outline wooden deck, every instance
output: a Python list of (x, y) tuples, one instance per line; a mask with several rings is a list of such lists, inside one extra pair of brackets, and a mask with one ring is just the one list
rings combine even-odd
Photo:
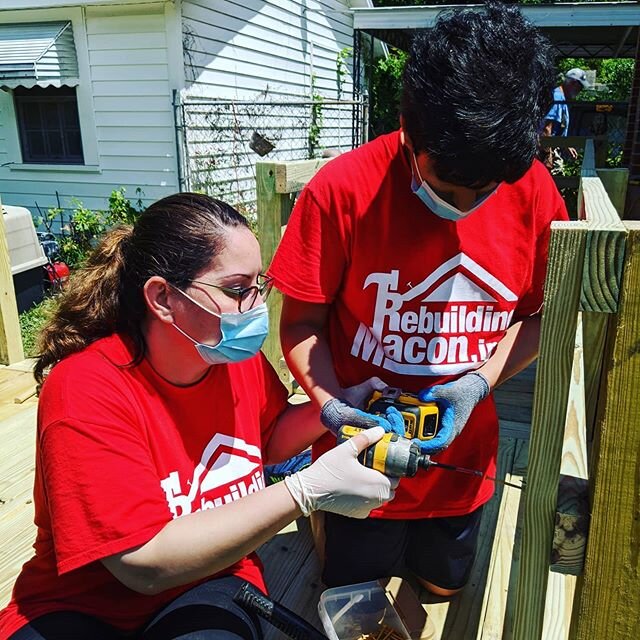
[[(517, 576), (520, 490), (496, 484), (496, 493), (485, 509), (480, 536), (481, 544), (470, 582), (461, 594), (449, 600), (433, 598), (416, 586), (419, 598), (426, 610), (428, 619), (422, 638), (437, 640), (509, 640), (509, 627), (514, 605), (507, 596)], [(0, 608), (8, 601), (13, 582), (23, 562), (29, 558), (35, 533), (31, 497), (34, 463), (33, 449), (35, 433), (36, 401), (33, 397), (18, 405), (13, 400), (31, 388), (32, 382), (26, 366), (0, 369), (0, 436), (3, 442), (0, 455)], [(274, 598), (321, 628), (317, 612), (318, 599), (324, 587), (319, 579), (319, 569), (307, 519), (300, 519), (285, 529), (259, 550), (265, 564), (268, 584)], [(501, 421), (498, 477), (519, 485), (526, 474), (528, 445), (535, 367), (530, 368), (498, 389), (496, 396)], [(567, 637), (573, 585), (573, 578), (551, 573), (544, 640), (563, 640)], [(280, 637), (279, 632), (272, 630), (268, 640)]]

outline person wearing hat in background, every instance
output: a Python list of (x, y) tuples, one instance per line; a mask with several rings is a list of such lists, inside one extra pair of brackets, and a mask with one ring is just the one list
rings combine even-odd
[[(555, 88), (553, 94), (553, 105), (545, 117), (542, 132), (542, 136), (568, 136), (570, 116), (568, 101), (574, 100), (582, 90), (589, 87), (586, 72), (579, 68), (573, 68), (566, 73), (562, 84)], [(548, 148), (542, 159), (544, 163), (554, 175), (562, 173), (564, 162), (563, 151), (559, 148)], [(576, 159), (578, 155), (576, 149), (572, 147), (567, 147), (566, 152), (571, 159)]]

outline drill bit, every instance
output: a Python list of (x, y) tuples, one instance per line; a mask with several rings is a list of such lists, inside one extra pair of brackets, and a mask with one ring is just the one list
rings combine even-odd
[[(425, 456), (426, 459), (424, 463), (420, 464), (426, 469), (431, 466), (438, 467), (443, 469), (481, 477), (485, 477), (482, 471), (434, 461), (429, 456)], [(513, 483), (490, 476), (486, 476), (487, 479), (508, 486), (516, 488), (521, 490), (524, 486), (525, 483), (523, 479), (522, 485), (517, 485)]]

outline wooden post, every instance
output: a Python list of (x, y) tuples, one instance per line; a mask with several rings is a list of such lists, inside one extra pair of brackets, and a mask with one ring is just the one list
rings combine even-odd
[[(576, 506), (584, 501), (579, 494), (583, 469), (577, 469), (566, 497), (558, 495), (558, 478), (567, 407), (578, 304), (581, 310), (601, 314), (617, 312), (626, 231), (593, 168), (593, 145), (587, 141), (581, 181), (581, 215), (586, 221), (573, 223), (553, 223), (542, 322), (542, 331), (534, 401), (529, 469), (524, 500), (524, 527), (513, 636), (514, 640), (541, 640), (548, 570), (556, 502), (573, 501)], [(569, 564), (579, 567), (579, 559), (575, 555)], [(570, 513), (578, 521), (580, 513)]]
[(626, 168), (605, 168), (596, 170), (597, 174), (601, 181), (608, 195), (620, 218), (624, 218), (624, 213), (629, 175), (629, 170)]
[[(256, 183), (258, 230), (263, 268), (267, 269), (278, 246), (292, 210), (295, 196), (322, 166), (331, 159), (318, 159), (286, 162), (256, 162)], [(289, 371), (283, 359), (280, 343), (279, 328), (282, 303), (282, 294), (275, 289), (268, 298), (269, 318), (269, 333), (262, 350), (278, 373), (282, 381), (290, 388), (293, 382)]]
[(574, 351), (578, 308), (582, 285), (582, 273), (587, 229), (582, 222), (552, 223), (541, 333), (540, 353), (537, 367), (527, 481), (524, 496), (524, 521), (520, 565), (515, 601), (513, 640), (540, 640), (543, 626), (547, 582), (557, 501), (558, 481), (563, 444), (564, 428)]
[(10, 259), (1, 202), (0, 203), (0, 363), (7, 365), (23, 360), (24, 357), (16, 298), (11, 269)]
[[(263, 268), (267, 269), (281, 239), (283, 225), (287, 221), (292, 209), (292, 199), (290, 195), (276, 192), (276, 163), (258, 162), (256, 166), (256, 182), (258, 230)], [(265, 355), (279, 374), (284, 373), (279, 362), (282, 356), (280, 344), (279, 331), (280, 314), (282, 305), (282, 294), (277, 290), (273, 290), (268, 300), (269, 316), (269, 333), (262, 349)], [(283, 382), (288, 385), (290, 383), (285, 374)]]
[(579, 582), (574, 605), (571, 635), (572, 640), (592, 640), (597, 637), (612, 640), (627, 640), (640, 637), (640, 557), (638, 550), (640, 543), (640, 527), (638, 523), (640, 451), (640, 408), (637, 385), (640, 380), (640, 238), (640, 222), (629, 222), (625, 262), (617, 316), (612, 323), (610, 355), (605, 365), (605, 383), (601, 392), (602, 418), (594, 446), (594, 466), (593, 507), (584, 576)]

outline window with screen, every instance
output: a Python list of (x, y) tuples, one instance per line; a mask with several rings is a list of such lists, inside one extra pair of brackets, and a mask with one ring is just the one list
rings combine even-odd
[(84, 160), (76, 94), (75, 87), (39, 87), (29, 88), (17, 87), (14, 91), (14, 96), (23, 163), (64, 164), (83, 164)]

